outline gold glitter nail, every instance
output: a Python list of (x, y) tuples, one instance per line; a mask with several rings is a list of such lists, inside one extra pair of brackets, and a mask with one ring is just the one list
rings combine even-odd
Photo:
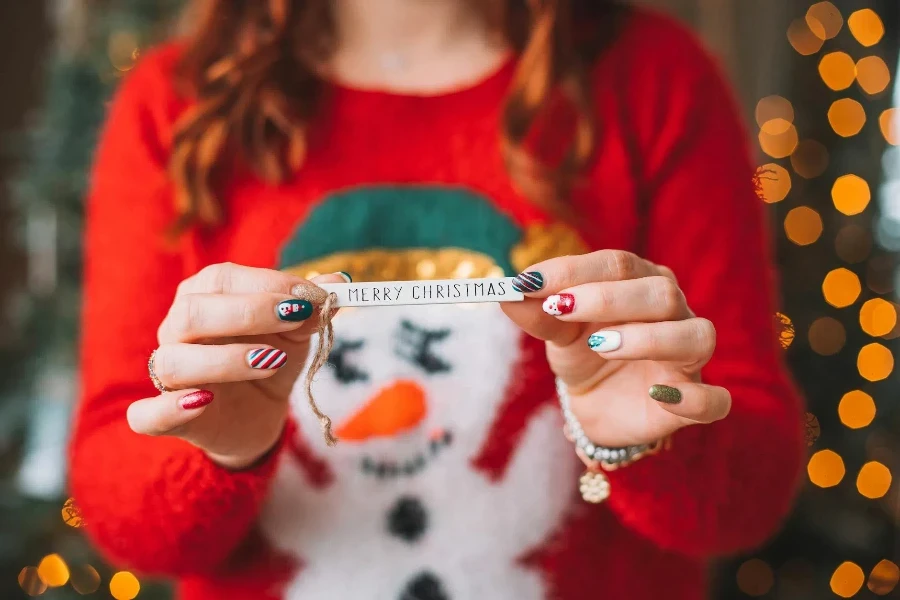
[(650, 397), (659, 402), (670, 404), (679, 404), (682, 400), (682, 393), (676, 388), (664, 385), (656, 384), (649, 387), (649, 393)]

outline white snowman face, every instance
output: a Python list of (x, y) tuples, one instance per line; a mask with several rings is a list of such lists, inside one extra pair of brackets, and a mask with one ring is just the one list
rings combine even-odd
[(284, 317), (288, 316), (292, 311), (292, 305), (283, 303), (278, 305), (277, 309), (280, 315)]
[(480, 450), (510, 381), (513, 365), (519, 356), (521, 331), (494, 304), (466, 305), (407, 306), (343, 309), (334, 321), (336, 342), (328, 367), (319, 372), (313, 390), (321, 409), (331, 417), (340, 440), (336, 447), (326, 448), (316, 418), (310, 413), (301, 384), (297, 386), (291, 399), (304, 436), (316, 451), (341, 470), (342, 465), (373, 474), (413, 478), (445, 460), (468, 459)]

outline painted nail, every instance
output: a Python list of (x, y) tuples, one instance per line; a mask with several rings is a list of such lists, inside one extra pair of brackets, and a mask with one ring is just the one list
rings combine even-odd
[(354, 281), (349, 273), (342, 271), (340, 271), (335, 274), (339, 275), (344, 278), (347, 283), (351, 283)]
[(562, 294), (555, 294), (550, 296), (543, 302), (542, 307), (545, 312), (553, 316), (565, 315), (573, 312), (575, 305), (575, 298), (573, 294), (564, 293)]
[(590, 335), (587, 342), (591, 350), (602, 353), (617, 350), (621, 345), (621, 334), (617, 331), (603, 330), (605, 331), (599, 331)]
[(250, 367), (254, 369), (262, 369), (271, 370), (280, 368), (286, 363), (287, 355), (284, 351), (272, 348), (252, 349), (247, 355), (247, 361)]
[(198, 390), (198, 391), (190, 393), (182, 397), (179, 402), (182, 409), (189, 410), (198, 409), (211, 403), (214, 398), (214, 394), (207, 390)]
[(283, 321), (297, 322), (308, 319), (312, 314), (313, 310), (313, 306), (310, 302), (303, 300), (292, 299), (280, 302), (276, 308), (276, 312), (279, 319)]
[(682, 393), (676, 388), (659, 384), (650, 386), (649, 393), (650, 397), (659, 402), (667, 404), (679, 404), (682, 400)]
[(535, 292), (538, 291), (544, 287), (544, 278), (540, 272), (532, 271), (534, 272), (523, 272), (514, 277), (512, 283), (512, 287), (515, 291), (525, 293)]

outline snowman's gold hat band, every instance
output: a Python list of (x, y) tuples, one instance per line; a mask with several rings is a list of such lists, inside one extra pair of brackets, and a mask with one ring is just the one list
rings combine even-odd
[[(349, 272), (356, 282), (477, 278), (511, 276), (491, 257), (483, 253), (462, 248), (410, 248), (390, 249), (375, 248), (362, 250), (335, 253), (287, 267), (283, 270), (308, 279), (318, 274), (342, 271)], [(520, 243), (512, 248), (509, 259), (515, 269), (520, 272), (533, 264), (553, 257), (584, 253), (587, 247), (574, 231), (562, 224), (557, 223), (546, 225), (534, 225), (527, 228)]]

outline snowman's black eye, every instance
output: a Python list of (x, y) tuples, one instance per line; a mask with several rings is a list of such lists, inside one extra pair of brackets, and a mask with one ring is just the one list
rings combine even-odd
[(347, 353), (352, 351), (359, 350), (364, 344), (364, 340), (356, 340), (352, 341), (348, 340), (336, 339), (327, 363), (334, 369), (336, 379), (340, 382), (346, 384), (363, 381), (368, 381), (369, 377), (367, 373), (363, 371), (358, 367), (347, 360)]
[(449, 371), (451, 368), (449, 364), (434, 353), (431, 346), (435, 343), (444, 340), (450, 333), (450, 329), (442, 329), (432, 330), (418, 326), (407, 320), (403, 320), (398, 333), (396, 351), (397, 355), (409, 361), (423, 369), (426, 373), (431, 374)]

